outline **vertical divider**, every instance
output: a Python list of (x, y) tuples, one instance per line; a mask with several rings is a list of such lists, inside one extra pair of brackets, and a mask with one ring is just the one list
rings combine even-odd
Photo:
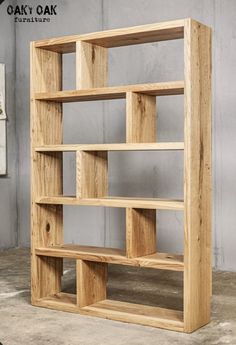
[(106, 263), (94, 262), (87, 261), (83, 260), (77, 260), (76, 268), (77, 280), (77, 305), (81, 308), (92, 304), (102, 300), (106, 299), (107, 270), (108, 266)]
[(156, 96), (152, 96), (139, 93), (131, 92), (127, 92), (126, 95), (126, 143), (139, 143), (156, 142), (157, 125), (156, 102)]
[(99, 87), (103, 87), (107, 86), (108, 72), (108, 49), (103, 47), (82, 41), (78, 41), (76, 44), (76, 89), (86, 89)]
[(39, 101), (35, 100), (34, 96), (35, 92), (48, 92), (61, 90), (62, 84), (62, 63), (61, 54), (41, 49), (34, 47), (34, 41), (31, 45), (31, 169), (32, 173), (31, 184), (31, 234), (32, 250), (31, 275), (32, 303), (45, 296), (56, 293), (60, 291), (62, 268), (62, 259), (45, 257), (40, 259), (35, 253), (35, 248), (42, 246), (45, 247), (57, 244), (61, 244), (63, 240), (63, 230), (62, 205), (40, 205), (36, 204), (35, 199), (43, 195), (57, 195), (62, 194), (62, 153), (56, 153), (44, 154), (35, 152), (34, 148), (39, 145), (52, 144), (62, 144), (62, 106), (58, 103)]
[(184, 257), (184, 331), (191, 332), (209, 322), (210, 318), (211, 276), (212, 276), (211, 265), (211, 29), (188, 18), (185, 22), (184, 36), (185, 64), (185, 118), (184, 185), (185, 223), (184, 227), (185, 234)]
[[(156, 101), (156, 97), (139, 93), (131, 92), (127, 92), (126, 97), (126, 142), (129, 143), (156, 142), (157, 138), (157, 120)], [(132, 258), (147, 255), (156, 252), (156, 210), (126, 208), (126, 256)]]
[[(97, 198), (107, 196), (108, 192), (108, 152), (93, 152), (77, 151), (77, 189), (76, 193), (78, 198)], [(103, 47), (81, 41), (76, 42), (76, 89), (84, 89), (107, 86), (108, 70), (108, 49)], [(77, 260), (77, 306), (83, 307), (97, 302), (106, 298), (107, 264), (91, 262), (81, 260)]]
[(96, 198), (103, 197), (107, 196), (108, 192), (108, 155), (107, 151), (77, 151), (77, 198)]
[(131, 258), (148, 255), (156, 252), (156, 210), (150, 209), (142, 209), (126, 208), (126, 253), (127, 257)]

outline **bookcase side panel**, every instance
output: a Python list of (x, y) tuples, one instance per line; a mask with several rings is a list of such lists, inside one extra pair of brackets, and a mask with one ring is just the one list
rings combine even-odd
[(185, 223), (184, 276), (184, 327), (186, 332), (190, 332), (204, 325), (210, 321), (211, 273), (211, 29), (188, 18), (185, 25), (185, 113), (185, 138), (184, 181)]
[(46, 154), (42, 154), (35, 152), (34, 148), (39, 145), (50, 144), (62, 144), (62, 108), (60, 104), (36, 101), (34, 97), (34, 92), (61, 90), (61, 76), (62, 72), (61, 55), (57, 53), (44, 50), (34, 47), (34, 43), (31, 43), (31, 244), (32, 259), (31, 268), (32, 272), (31, 277), (32, 303), (38, 299), (50, 294), (58, 293), (60, 289), (60, 280), (62, 272), (62, 258), (47, 258), (41, 259), (35, 255), (35, 248), (58, 244), (62, 242), (62, 205), (38, 205), (35, 201), (37, 197), (44, 195), (57, 195), (62, 194), (62, 153), (59, 152)]

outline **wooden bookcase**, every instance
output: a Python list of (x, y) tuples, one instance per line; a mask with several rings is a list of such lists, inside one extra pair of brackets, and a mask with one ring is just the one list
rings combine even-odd
[[(31, 42), (31, 106), (32, 180), (32, 305), (73, 312), (185, 332), (191, 332), (208, 323), (210, 319), (211, 277), (211, 29), (191, 19), (175, 21), (52, 39)], [(108, 151), (119, 151), (168, 150), (182, 150), (184, 155), (184, 200), (108, 197)], [(184, 80), (158, 83), (130, 85), (113, 87), (107, 86), (108, 66), (108, 48), (174, 39), (184, 39)], [(107, 267), (109, 263), (177, 271), (182, 271), (184, 279), (184, 295), (183, 310), (179, 311), (116, 301), (106, 299)], [(126, 99), (126, 143), (115, 144), (65, 145), (62, 141), (62, 103), (67, 102), (77, 102), (110, 99)], [(82, 246), (63, 243), (63, 205), (87, 205), (126, 208), (126, 250)], [(184, 142), (156, 142), (156, 97), (166, 95), (177, 95), (184, 94)], [(156, 209), (172, 210), (184, 212), (184, 255), (156, 252)], [(62, 156), (65, 151), (76, 152), (77, 191), (74, 197), (63, 196), (62, 179)], [(73, 295), (61, 292), (61, 283), (63, 258), (76, 259), (77, 287), (77, 294)], [(76, 52), (76, 90), (62, 91), (62, 54)]]

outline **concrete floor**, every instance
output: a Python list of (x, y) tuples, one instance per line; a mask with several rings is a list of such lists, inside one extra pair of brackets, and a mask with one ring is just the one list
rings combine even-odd
[[(220, 345), (227, 344), (236, 345), (236, 273), (222, 272), (215, 272), (213, 276), (212, 322), (191, 335), (153, 328), (83, 316), (34, 307), (30, 306), (30, 280), (29, 251), (22, 248), (0, 252), (0, 342), (4, 345), (25, 345), (29, 344), (44, 345), (48, 344), (59, 345), (119, 345), (123, 344), (134, 345), (158, 345), (172, 344), (201, 345)], [(181, 274), (147, 269), (143, 270), (135, 268), (114, 266), (110, 265), (109, 272), (108, 295), (114, 299), (125, 300), (153, 305), (157, 305), (179, 309), (182, 303), (182, 279)], [(63, 289), (71, 292), (74, 288), (75, 275), (73, 262), (66, 262), (64, 267), (65, 275), (63, 282)]]

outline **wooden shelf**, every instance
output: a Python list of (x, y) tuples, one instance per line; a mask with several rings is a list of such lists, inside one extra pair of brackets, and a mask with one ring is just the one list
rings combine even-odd
[(154, 83), (144, 84), (140, 84), (121, 86), (107, 87), (95, 88), (79, 90), (71, 90), (52, 92), (35, 93), (33, 97), (37, 100), (41, 100), (66, 103), (67, 102), (71, 102), (94, 101), (102, 100), (121, 99), (126, 98), (126, 92), (132, 92), (141, 93), (147, 95), (156, 96), (175, 95), (184, 94), (184, 81), (173, 81), (171, 82)]
[(41, 204), (67, 205), (95, 206), (114, 207), (126, 208), (130, 207), (135, 208), (154, 209), (177, 210), (184, 210), (184, 202), (180, 200), (159, 199), (149, 198), (138, 198), (116, 197), (92, 198), (78, 198), (71, 196), (43, 196), (36, 199), (36, 203)]
[(139, 324), (168, 329), (178, 331), (183, 331), (183, 312), (176, 310), (168, 309), (137, 304), (118, 301), (112, 300), (104, 300), (99, 302), (81, 309), (81, 313), (114, 320), (116, 320), (130, 323), (131, 322)]
[(76, 296), (74, 295), (63, 293), (58, 293), (53, 295), (39, 299), (40, 300), (35, 301), (34, 305), (47, 308), (71, 312), (105, 318), (108, 319), (131, 323), (131, 322), (143, 325), (168, 329), (178, 331), (183, 331), (184, 327), (183, 320), (183, 313), (182, 311), (163, 308), (144, 305), (113, 300), (106, 299), (85, 307), (80, 308), (80, 307), (76, 305)]
[(157, 269), (162, 269), (176, 271), (183, 271), (184, 268), (183, 255), (178, 255), (166, 253), (156, 253), (140, 257), (132, 258), (127, 258), (125, 255), (125, 251), (119, 249), (75, 245), (71, 244), (66, 244), (64, 245), (56, 246), (44, 248), (36, 248), (35, 253), (40, 256), (55, 257), (63, 258), (78, 259), (96, 262), (104, 262), (108, 263), (142, 267), (147, 267)]
[(76, 51), (76, 41), (82, 41), (108, 48), (115, 47), (138, 44), (161, 41), (165, 40), (180, 39), (184, 37), (184, 26), (185, 20), (176, 20), (176, 21), (157, 23), (150, 24), (126, 28), (116, 29), (99, 32), (55, 38), (37, 41), (35, 43), (35, 47), (61, 53), (71, 53)]
[(158, 143), (141, 143), (129, 144), (125, 143), (111, 144), (77, 144), (75, 145), (71, 144), (51, 145), (47, 145), (36, 147), (35, 150), (37, 152), (65, 152), (88, 151), (155, 151), (162, 150), (160, 151), (171, 150), (184, 150), (184, 142), (160, 142)]

